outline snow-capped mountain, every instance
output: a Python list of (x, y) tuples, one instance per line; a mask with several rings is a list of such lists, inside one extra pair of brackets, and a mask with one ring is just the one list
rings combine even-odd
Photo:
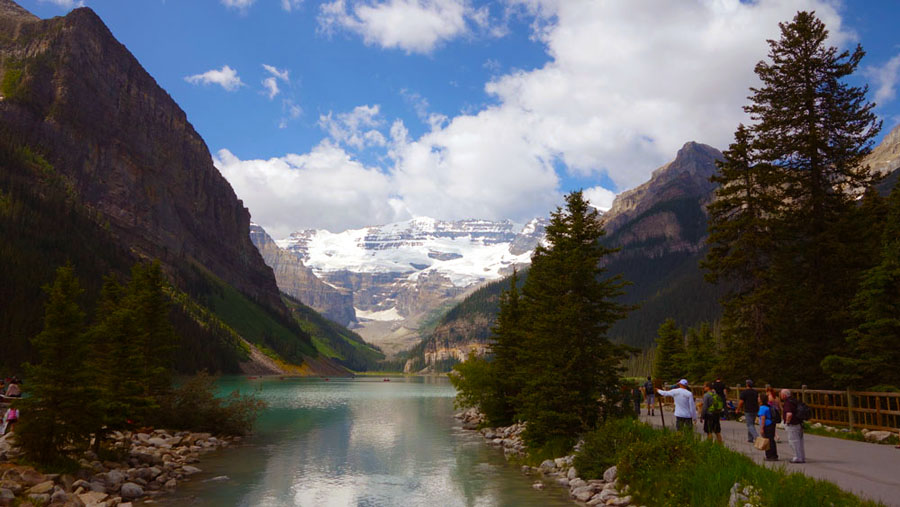
[(536, 219), (526, 224), (503, 221), (474, 220), (444, 221), (422, 217), (407, 221), (334, 233), (323, 230), (307, 230), (294, 233), (289, 237), (275, 242), (278, 246), (294, 255), (321, 280), (333, 287), (351, 292), (357, 320), (365, 327), (372, 322), (392, 323), (369, 333), (361, 332), (366, 339), (379, 343), (379, 335), (396, 334), (401, 327), (415, 328), (417, 319), (480, 283), (498, 279), (530, 263), (533, 250), (544, 237), (545, 220)]
[(533, 248), (543, 238), (544, 222), (537, 219), (523, 225), (508, 221), (466, 220), (451, 222), (425, 218), (417, 218), (408, 221), (335, 233), (323, 230), (308, 230), (294, 233), (288, 238), (276, 242), (279, 246), (295, 254), (318, 275), (327, 278), (329, 273), (348, 271), (356, 273), (390, 273), (405, 274), (408, 280), (413, 281), (426, 274), (435, 273), (445, 276), (457, 287), (467, 287), (483, 281), (496, 279), (509, 273), (514, 265), (528, 265)]

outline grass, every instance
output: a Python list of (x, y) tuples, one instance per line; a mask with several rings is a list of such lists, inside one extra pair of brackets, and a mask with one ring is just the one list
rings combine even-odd
[(734, 484), (751, 485), (758, 490), (762, 506), (874, 506), (879, 504), (861, 499), (842, 490), (832, 483), (808, 477), (798, 472), (791, 473), (758, 465), (749, 458), (718, 444), (700, 440), (690, 434), (653, 429), (648, 425), (631, 420), (613, 420), (586, 436), (582, 451), (576, 455), (575, 465), (584, 479), (600, 478), (604, 470), (613, 464), (617, 465), (620, 479), (629, 486), (631, 494), (638, 503), (649, 505), (688, 505), (705, 506), (728, 505), (730, 490)]

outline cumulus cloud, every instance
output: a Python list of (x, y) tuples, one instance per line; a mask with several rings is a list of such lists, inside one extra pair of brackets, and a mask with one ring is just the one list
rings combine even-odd
[(612, 206), (613, 201), (616, 195), (615, 193), (601, 186), (596, 186), (585, 190), (584, 189), (583, 194), (587, 201), (594, 207), (604, 212), (609, 210)]
[(265, 78), (261, 82), (265, 90), (266, 94), (270, 100), (280, 93), (280, 90), (278, 84), (279, 80), (288, 83), (290, 82), (288, 70), (280, 70), (273, 66), (265, 64), (262, 64), (263, 67), (270, 76)]
[(366, 44), (403, 50), (409, 53), (430, 53), (441, 43), (463, 35), (469, 31), (469, 23), (482, 28), (489, 26), (489, 14), (486, 8), (475, 9), (469, 5), (467, 0), (386, 0), (378, 2), (363, 2), (356, 0), (335, 0), (321, 4), (318, 21), (320, 30), (329, 33), (342, 28), (362, 36)]
[[(507, 0), (511, 9), (534, 20), (532, 37), (544, 44), (550, 60), (540, 68), (507, 72), (484, 85), (494, 104), (433, 123), (429, 131), (414, 139), (402, 122), (381, 118), (375, 106), (362, 106), (349, 113), (322, 115), (319, 123), (328, 134), (330, 150), (378, 146), (385, 151), (381, 176), (392, 191), (375, 190), (365, 202), (381, 201), (367, 209), (376, 216), (426, 215), (444, 219), (476, 218), (525, 220), (546, 214), (561, 202), (563, 170), (580, 179), (608, 180), (621, 190), (643, 183), (654, 169), (673, 158), (682, 144), (692, 140), (726, 148), (738, 123), (747, 121), (742, 109), (750, 88), (758, 83), (752, 68), (768, 54), (766, 39), (779, 39), (778, 22), (790, 21), (798, 9), (815, 10), (831, 31), (831, 44), (841, 46), (854, 39), (842, 26), (840, 16), (831, 0), (757, 0), (749, 3), (738, 0), (635, 0), (631, 2), (598, 2), (590, 0)], [(407, 0), (347, 4), (339, 0), (323, 6), (340, 16), (371, 40), (387, 47), (430, 48), (441, 38), (423, 37), (418, 45), (401, 46), (399, 34), (378, 36), (368, 12), (400, 5), (419, 10), (439, 3)], [(308, 216), (271, 211), (272, 216), (263, 216), (254, 200), (246, 196), (240, 183), (231, 182), (261, 224), (294, 222), (295, 228), (319, 226)], [(330, 207), (329, 226), (358, 227), (379, 220), (357, 216), (354, 211)], [(587, 190), (588, 199), (600, 208), (610, 205), (611, 191), (596, 186)], [(426, 116), (428, 103), (409, 93), (408, 100)], [(350, 182), (351, 192), (362, 192), (359, 182)]]
[(302, 4), (304, 0), (282, 0), (281, 3), (283, 10), (290, 12), (294, 9), (298, 9)]
[(865, 75), (872, 80), (876, 88), (874, 99), (876, 103), (881, 104), (887, 103), (893, 100), (896, 96), (896, 90), (897, 84), (900, 79), (900, 53), (880, 67), (869, 67), (865, 69)]
[(244, 84), (238, 76), (236, 71), (226, 64), (219, 70), (210, 70), (204, 73), (185, 77), (185, 81), (192, 84), (204, 84), (202, 85), (216, 84), (221, 86), (226, 90), (232, 92), (237, 90)]
[(301, 227), (310, 225), (335, 231), (345, 230), (350, 224), (381, 224), (409, 218), (395, 201), (389, 176), (376, 168), (368, 167), (353, 159), (345, 151), (325, 140), (308, 153), (302, 155), (292, 154), (267, 160), (241, 160), (228, 150), (220, 150), (214, 158), (214, 163), (248, 205), (255, 222), (263, 225), (274, 238), (282, 238)]
[(363, 105), (355, 107), (351, 112), (334, 114), (330, 112), (326, 115), (321, 115), (318, 123), (321, 128), (327, 132), (329, 136), (335, 143), (360, 150), (372, 146), (386, 146), (386, 137), (376, 128), (384, 123), (380, 116), (380, 105)]

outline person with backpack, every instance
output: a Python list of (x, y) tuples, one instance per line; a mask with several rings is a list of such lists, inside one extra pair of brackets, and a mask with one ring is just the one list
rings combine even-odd
[(648, 411), (648, 415), (654, 416), (655, 414), (654, 404), (655, 400), (655, 393), (653, 383), (650, 376), (648, 376), (646, 381), (643, 386), (644, 390), (644, 395), (646, 400)]
[(746, 440), (752, 444), (758, 436), (755, 426), (755, 418), (759, 409), (758, 398), (757, 392), (753, 387), (753, 382), (750, 378), (745, 381), (746, 388), (740, 392), (739, 399), (738, 412), (743, 412), (745, 416), (745, 421), (748, 435)]
[(724, 409), (724, 400), (713, 388), (711, 383), (707, 382), (704, 386), (704, 395), (702, 399), (701, 420), (704, 425), (703, 429), (710, 441), (714, 438), (720, 443), (724, 443), (721, 433), (721, 424), (720, 420), (722, 412)]
[(780, 392), (783, 408), (783, 415), (789, 443), (794, 453), (794, 457), (789, 461), (792, 463), (805, 463), (805, 454), (802, 422), (810, 417), (809, 410), (805, 404), (794, 397), (789, 389), (784, 389)]
[(769, 441), (769, 445), (765, 452), (765, 461), (778, 461), (777, 446), (775, 439), (775, 433), (776, 423), (772, 408), (768, 403), (767, 394), (760, 392), (758, 395), (758, 415), (760, 422), (761, 435)]
[(641, 412), (641, 408), (642, 394), (641, 387), (639, 383), (635, 383), (631, 390), (631, 395), (634, 407), (634, 417), (639, 418)]

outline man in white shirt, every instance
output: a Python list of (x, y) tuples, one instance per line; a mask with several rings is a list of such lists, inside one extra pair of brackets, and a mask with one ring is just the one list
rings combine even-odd
[(693, 394), (688, 387), (688, 381), (682, 378), (675, 389), (667, 391), (658, 389), (657, 392), (662, 396), (673, 397), (675, 405), (676, 429), (679, 430), (692, 428), (694, 422), (697, 418), (696, 407)]

